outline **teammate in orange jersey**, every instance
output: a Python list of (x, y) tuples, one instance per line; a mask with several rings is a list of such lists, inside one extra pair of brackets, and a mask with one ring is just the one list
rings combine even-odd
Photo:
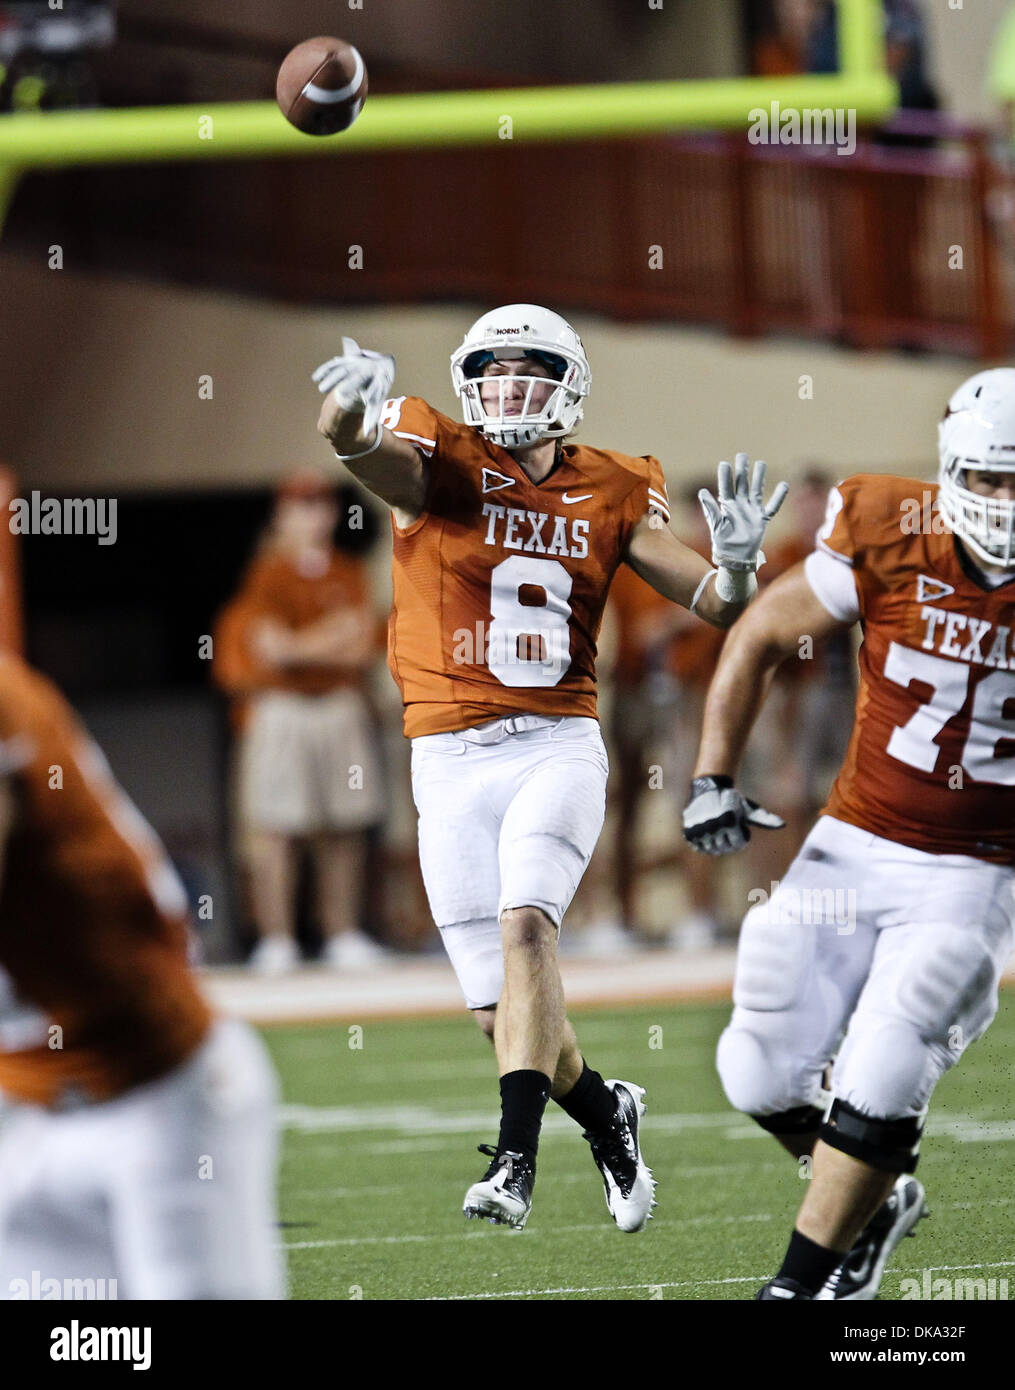
[(213, 1018), (188, 967), (186, 902), (182, 886), (150, 828), (114, 782), (104, 758), (53, 687), (12, 655), (0, 655), (0, 1087), (5, 1107), (0, 1132), (0, 1299), (90, 1296), (74, 1291), (91, 1286), (91, 1296), (139, 1299), (279, 1298), (284, 1278), (274, 1243), (275, 1077), (260, 1042), (246, 1026)]
[(1015, 369), (981, 372), (955, 391), (940, 429), (939, 484), (860, 474), (833, 488), (817, 550), (774, 583), (728, 637), (708, 701), (685, 833), (694, 846), (717, 855), (743, 847), (750, 818), (732, 780), (772, 672), (806, 634), (815, 639), (863, 622), (856, 720), (847, 755), (824, 811), (771, 900), (751, 907), (742, 926), (731, 1022), (719, 1041), (718, 1066), (729, 1100), (777, 1138), (796, 1158), (812, 1154), (813, 1172), (783, 1264), (759, 1298), (867, 1300), (875, 1297), (887, 1257), (924, 1211), (924, 1190), (913, 1176), (924, 1119), (935, 1083), (995, 1016), (999, 977), (1012, 947), (1015, 875)]
[(783, 486), (765, 510), (762, 464), (748, 486), (746, 455), (738, 457), (735, 491), (730, 464), (720, 465), (720, 503), (705, 493), (713, 534), (715, 570), (669, 532), (664, 476), (658, 461), (563, 443), (580, 421), (591, 372), (578, 334), (561, 317), (541, 307), (521, 304), (486, 312), (471, 328), (450, 363), (466, 423), (456, 423), (416, 397), (388, 398), (394, 360), (344, 341), (344, 353), (314, 374), (326, 397), (318, 427), (358, 478), (392, 507), (395, 601), (389, 628), (389, 665), (405, 699), (405, 733), (410, 737), (422, 869), (430, 904), (468, 1003), (497, 1048), (503, 1121), (487, 1174), (465, 1195), (465, 1214), (521, 1227), (529, 1214), (541, 1117), (550, 1094), (583, 1127), (605, 1182), (608, 1208), (622, 1230), (642, 1230), (649, 1215), (654, 1185), (638, 1146), (642, 1088), (604, 1079), (585, 1065), (566, 1015), (556, 954), (558, 930), (602, 829), (607, 760), (596, 717), (595, 643), (611, 577), (624, 560), (660, 591), (720, 627), (732, 622), (750, 598), (764, 526), (782, 501)]

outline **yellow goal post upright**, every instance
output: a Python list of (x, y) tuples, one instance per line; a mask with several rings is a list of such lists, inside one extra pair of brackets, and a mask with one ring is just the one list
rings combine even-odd
[(352, 129), (327, 139), (307, 137), (287, 124), (273, 101), (0, 115), (0, 225), (23, 172), (34, 169), (186, 159), (290, 157), (443, 146), (465, 146), (497, 142), (509, 115), (515, 142), (608, 139), (688, 129), (749, 128), (752, 110), (770, 110), (772, 104), (803, 110), (844, 109), (855, 112), (858, 122), (879, 122), (897, 108), (897, 86), (886, 70), (882, 0), (838, 0), (839, 70), (832, 74), (585, 85), (373, 96)]

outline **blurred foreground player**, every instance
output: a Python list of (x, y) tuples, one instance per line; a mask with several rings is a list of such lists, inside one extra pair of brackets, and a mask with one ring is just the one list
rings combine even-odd
[[(732, 782), (771, 673), (806, 634), (816, 639), (863, 622), (856, 721), (846, 760), (822, 815), (774, 895), (747, 912), (740, 939), (732, 1020), (718, 1044), (718, 1067), (727, 1096), (797, 1157), (813, 1153), (813, 1172), (783, 1264), (760, 1299), (874, 1299), (888, 1255), (924, 1212), (923, 1186), (913, 1177), (928, 1103), (938, 1079), (985, 1030), (996, 1012), (998, 981), (1012, 948), (1015, 919), (1015, 580), (1015, 369), (979, 373), (954, 393), (939, 431), (940, 469), (936, 488), (914, 479), (859, 475), (833, 488), (818, 549), (773, 584), (729, 636), (708, 698), (697, 772), (683, 822), (690, 843), (714, 855), (742, 848), (752, 814)], [(835, 1057), (827, 1093), (823, 1076)]]
[(603, 1078), (586, 1066), (567, 1018), (556, 953), (558, 931), (602, 829), (608, 763), (596, 716), (595, 643), (611, 577), (625, 560), (656, 589), (720, 627), (730, 624), (749, 600), (767, 516), (761, 498), (763, 465), (748, 492), (746, 458), (739, 460), (736, 493), (729, 464), (720, 465), (721, 507), (709, 496), (717, 570), (672, 535), (662, 470), (658, 461), (562, 443), (581, 420), (591, 372), (578, 334), (561, 317), (537, 305), (510, 305), (482, 315), (450, 361), (465, 423), (456, 423), (416, 397), (386, 398), (393, 379), (394, 360), (344, 341), (345, 353), (314, 373), (326, 398), (318, 426), (357, 477), (391, 507), (394, 539), (394, 606), (389, 633), (389, 664), (405, 700), (405, 733), (411, 740), (421, 864), (429, 902), (470, 1008), (496, 1047), (503, 1121), (487, 1174), (466, 1193), (464, 1212), (520, 1228), (529, 1214), (542, 1115), (550, 1095), (582, 1126), (605, 1184), (608, 1208), (622, 1230), (640, 1231), (649, 1217), (654, 1186), (637, 1141), (643, 1089)]
[(113, 1297), (135, 1299), (263, 1299), (283, 1297), (283, 1276), (274, 1227), (276, 1081), (262, 1045), (246, 1025), (213, 1018), (188, 967), (186, 901), (180, 884), (153, 832), (113, 780), (103, 756), (50, 683), (10, 655), (0, 655), (0, 1091), (5, 1102), (0, 1127), (0, 1299), (27, 1297), (38, 1281), (59, 1280), (67, 1298), (68, 1281), (115, 1280)]

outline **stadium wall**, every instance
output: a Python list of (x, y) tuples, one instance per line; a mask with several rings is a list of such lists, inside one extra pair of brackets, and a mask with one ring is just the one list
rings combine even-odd
[[(145, 283), (83, 276), (6, 256), (3, 261), (5, 331), (0, 337), (0, 451), (17, 468), (21, 486), (67, 492), (265, 484), (291, 463), (326, 460), (329, 454), (315, 430), (318, 396), (308, 377), (314, 365), (340, 350), (343, 332), (365, 345), (393, 352), (398, 362), (397, 389), (425, 396), (448, 413), (458, 412), (446, 368), (449, 354), (478, 310), (470, 305), (308, 310)], [(595, 378), (582, 438), (629, 452), (658, 454), (674, 484), (711, 470), (720, 453), (747, 448), (783, 477), (816, 460), (835, 470), (931, 471), (935, 466), (935, 426), (951, 389), (975, 368), (966, 360), (901, 354), (857, 353), (806, 341), (732, 339), (710, 331), (612, 323), (582, 315), (580, 324)]]
[[(448, 68), (508, 71), (530, 80), (575, 81), (731, 75), (741, 66), (739, 5), (733, 4), (690, 5), (673, 0), (649, 7), (648, 0), (583, 0), (581, 25), (575, 26), (572, 12), (541, 0), (514, 0), (508, 8), (499, 7), (495, 23), (476, 23), (477, 0), (411, 0), (398, 6), (374, 3), (322, 8), (319, 0), (288, 0), (284, 8), (275, 0), (248, 0), (224, 14), (209, 10), (205, 0), (160, 0), (159, 16), (164, 22), (199, 28), (211, 25), (234, 36), (236, 43), (278, 41), (281, 49), (308, 35), (324, 32), (336, 33), (361, 47), (369, 65), (371, 52), (384, 53), (386, 60), (437, 71)], [(148, 16), (149, 0), (120, 0), (119, 9), (123, 23)], [(449, 32), (456, 37), (452, 48), (446, 43)]]

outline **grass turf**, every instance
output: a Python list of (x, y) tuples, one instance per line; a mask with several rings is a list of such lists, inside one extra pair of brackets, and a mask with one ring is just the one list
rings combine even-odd
[[(265, 1037), (281, 1074), (285, 1099), (281, 1205), (292, 1297), (299, 1299), (747, 1299), (778, 1267), (803, 1190), (796, 1164), (750, 1121), (729, 1109), (713, 1067), (715, 1043), (729, 1013), (727, 1004), (577, 1011), (572, 1016), (591, 1066), (647, 1087), (643, 1150), (659, 1181), (659, 1207), (645, 1232), (627, 1236), (616, 1229), (606, 1210), (601, 1181), (576, 1125), (551, 1103), (544, 1126), (533, 1210), (523, 1233), (463, 1219), (460, 1209), (465, 1190), (486, 1168), (476, 1144), (495, 1141), (499, 1108), (492, 1051), (469, 1018), (366, 1023), (361, 1034), (342, 1024), (266, 1029)], [(1015, 1140), (1008, 1079), (1015, 1064), (1015, 995), (1005, 993), (995, 1025), (938, 1086), (919, 1166), (933, 1216), (892, 1255), (880, 1298), (900, 1298), (900, 1279), (941, 1268), (983, 1278), (1015, 1277), (1010, 1221), (1009, 1147)]]

